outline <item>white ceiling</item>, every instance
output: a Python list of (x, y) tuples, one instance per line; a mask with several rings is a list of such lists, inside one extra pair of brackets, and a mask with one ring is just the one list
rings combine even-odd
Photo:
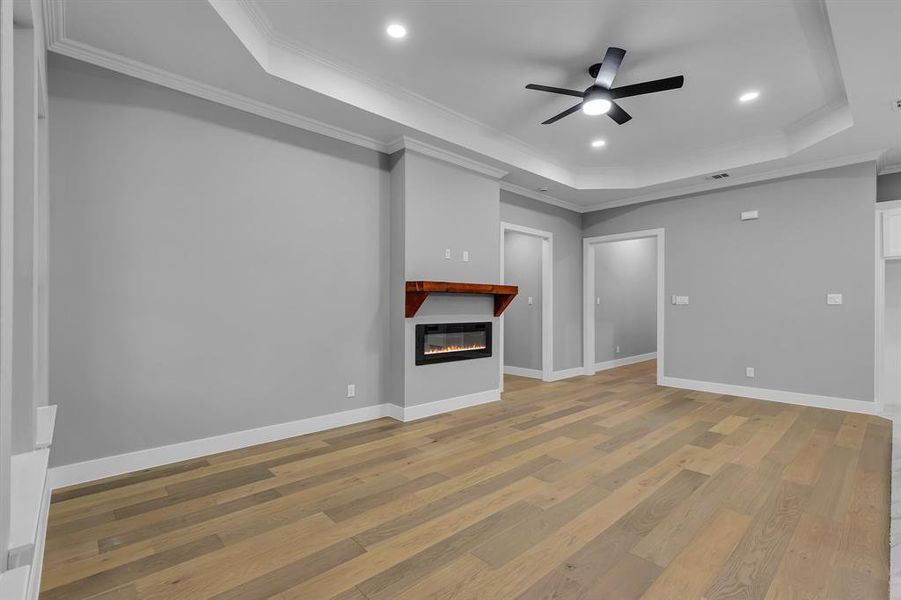
[[(877, 158), (885, 165), (901, 164), (901, 113), (890, 111), (890, 99), (901, 98), (901, 3), (876, 0), (797, 0), (636, 2), (632, 0), (428, 2), (415, 1), (313, 2), (262, 0), (212, 0), (201, 2), (50, 0), (50, 49), (262, 114), (382, 150), (398, 137), (408, 135), (508, 171), (507, 181), (533, 191), (540, 187), (578, 209), (608, 206), (724, 184), (704, 180), (708, 173), (729, 169), (733, 182), (865, 158)], [(687, 78), (683, 89), (622, 100), (620, 104), (635, 118), (621, 127), (605, 116), (591, 118), (579, 113), (547, 127), (538, 123), (578, 100), (523, 89), (528, 82), (583, 89), (591, 83), (586, 67), (600, 60), (608, 44), (628, 49), (616, 86), (680, 74)], [(411, 34), (403, 41), (388, 40), (383, 29), (392, 19), (405, 23)], [(748, 89), (761, 90), (759, 101), (740, 105), (737, 96)], [(595, 137), (608, 141), (601, 151), (588, 146)]]

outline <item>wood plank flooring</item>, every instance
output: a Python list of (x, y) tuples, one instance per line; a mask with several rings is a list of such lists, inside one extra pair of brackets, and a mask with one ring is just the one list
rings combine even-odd
[(54, 491), (44, 565), (41, 599), (338, 599), (342, 600), (499, 599), (868, 599), (887, 598), (891, 425), (882, 418), (655, 386), (653, 361), (554, 383), (508, 376), (503, 401), (405, 424), (383, 419)]

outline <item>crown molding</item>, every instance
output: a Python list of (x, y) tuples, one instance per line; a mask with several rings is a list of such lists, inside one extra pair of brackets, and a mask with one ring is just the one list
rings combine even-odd
[(514, 194), (562, 208), (577, 213), (583, 213), (587, 211), (586, 207), (570, 202), (527, 188), (505, 181), (500, 181), (500, 189)]
[(634, 196), (588, 206), (581, 212), (592, 212), (658, 200), (663, 200), (711, 191), (717, 191), (748, 184), (768, 181), (827, 169), (873, 161), (875, 163), (883, 151), (875, 151), (805, 164), (757, 173), (685, 187), (666, 190), (649, 194)]
[(403, 136), (386, 145), (386, 153), (392, 154), (402, 149), (411, 152), (430, 157), (480, 174), (495, 179), (499, 179), (507, 175), (507, 171), (491, 166), (475, 160), (443, 149), (407, 136)]
[(387, 145), (382, 141), (335, 126), (235, 93), (134, 60), (69, 39), (65, 35), (65, 3), (54, 0), (44, 0), (45, 30), (45, 40), (49, 51), (76, 59), (194, 96), (298, 128), (380, 152), (387, 152)]

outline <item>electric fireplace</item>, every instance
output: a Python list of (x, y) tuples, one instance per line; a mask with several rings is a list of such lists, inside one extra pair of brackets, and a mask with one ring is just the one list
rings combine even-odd
[(416, 349), (415, 364), (420, 365), (492, 357), (492, 322), (487, 322), (473, 323), (416, 324)]

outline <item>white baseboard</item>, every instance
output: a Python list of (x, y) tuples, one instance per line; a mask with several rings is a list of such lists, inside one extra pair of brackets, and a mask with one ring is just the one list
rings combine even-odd
[(702, 381), (668, 377), (663, 377), (659, 385), (678, 388), (758, 399), (812, 407), (838, 410), (868, 414), (877, 414), (878, 410), (877, 404), (873, 402), (794, 392)]
[(500, 400), (500, 392), (497, 388), (485, 391), (407, 407), (402, 408), (402, 421), (407, 422), (439, 414)]
[(533, 369), (510, 366), (504, 366), (504, 373), (510, 375), (525, 377), (529, 378), (542, 379), (543, 375), (542, 371), (538, 369)]
[(581, 376), (586, 374), (584, 368), (580, 367), (556, 371), (553, 371), (549, 377), (544, 381), (553, 382), (574, 377)]
[(595, 364), (594, 369), (595, 373), (601, 371), (638, 363), (657, 359), (657, 351), (648, 353), (601, 362)]
[(495, 389), (409, 407), (386, 403), (284, 423), (277, 424), (127, 453), (51, 468), (48, 477), (50, 490), (214, 454), (386, 417), (405, 422), (499, 400), (501, 392)]
[(50, 468), (50, 489), (68, 486), (158, 466), (279, 440), (389, 416), (396, 418), (387, 404), (380, 404), (351, 410), (194, 440), (76, 463)]

